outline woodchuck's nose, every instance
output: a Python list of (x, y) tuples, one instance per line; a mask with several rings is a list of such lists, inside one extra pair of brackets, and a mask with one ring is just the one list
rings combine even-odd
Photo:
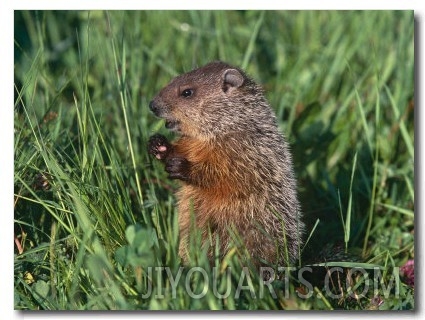
[(160, 108), (154, 101), (153, 99), (151, 102), (150, 100), (149, 106), (150, 110), (157, 116), (160, 116)]
[(156, 113), (155, 110), (156, 112), (156, 107), (153, 100), (151, 100), (149, 104), (149, 107), (152, 112)]

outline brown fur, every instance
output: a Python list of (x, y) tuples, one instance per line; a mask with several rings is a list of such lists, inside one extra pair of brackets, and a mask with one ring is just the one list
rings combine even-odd
[(222, 255), (226, 253), (232, 244), (232, 238), (229, 234), (229, 228), (238, 232), (251, 256), (255, 259), (257, 266), (263, 260), (273, 264), (286, 265), (294, 263), (299, 254), (303, 229), (297, 196), (291, 157), (286, 141), (279, 132), (274, 114), (263, 95), (261, 88), (245, 75), (243, 71), (221, 62), (214, 62), (175, 78), (158, 94), (150, 104), (151, 110), (158, 116), (165, 119), (168, 128), (180, 134), (180, 138), (172, 145), (162, 136), (154, 135), (149, 142), (149, 152), (165, 163), (165, 168), (171, 177), (182, 180), (182, 186), (177, 193), (180, 231), (180, 243), (179, 254), (186, 260), (188, 240), (192, 221), (191, 214), (195, 216), (196, 226), (203, 234), (203, 240), (207, 239), (208, 232), (219, 237)]

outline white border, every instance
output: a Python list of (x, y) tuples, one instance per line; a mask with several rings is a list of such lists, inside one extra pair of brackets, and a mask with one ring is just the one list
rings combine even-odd
[(322, 10), (371, 10), (392, 9), (403, 10), (416, 9), (421, 7), (423, 1), (415, 0), (411, 1), (389, 0), (384, 1), (370, 0), (342, 1), (344, 0), (323, 0), (319, 1), (313, 0), (281, 1), (264, 0), (260, 1), (235, 0), (226, 2), (218, 1), (203, 1), (185, 0), (173, 1), (169, 0), (147, 1), (120, 1), (112, 0), (92, 1), (70, 1), (58, 0), (54, 1), (48, 0), (20, 0), (13, 3), (14, 9), (32, 9), (79, 10), (83, 9), (88, 10), (101, 9), (120, 10), (129, 9), (160, 10), (169, 9), (173, 10), (196, 9), (202, 10), (217, 9), (259, 9), (282, 10), (303, 10), (307, 9)]
[[(418, 36), (416, 45), (420, 46), (424, 42), (422, 21), (424, 0), (406, 1), (395, 0), (377, 1), (373, 0), (339, 1), (322, 0), (272, 1), (265, 0), (255, 2), (244, 0), (231, 1), (227, 3), (180, 0), (176, 1), (146, 1), (142, 4), (135, 1), (127, 1), (105, 0), (99, 1), (25, 0), (7, 1), (0, 2), (0, 21), (2, 25), (2, 35), (0, 39), (0, 46), (2, 54), (0, 61), (0, 95), (1, 99), (0, 112), (0, 131), (1, 143), (0, 170), (1, 174), (0, 193), (0, 202), (2, 206), (0, 238), (3, 250), (3, 261), (1, 269), (2, 285), (4, 293), (0, 299), (0, 305), (4, 319), (15, 319), (57, 318), (78, 319), (92, 316), (113, 319), (120, 319), (124, 317), (139, 318), (162, 317), (166, 318), (180, 316), (222, 317), (227, 315), (220, 314), (178, 313), (128, 313), (124, 314), (104, 313), (22, 313), (13, 311), (13, 256), (12, 252), (13, 214), (13, 124), (13, 67), (14, 63), (13, 50), (13, 10), (34, 9), (78, 10), (83, 9), (108, 9), (119, 10), (130, 9), (157, 10), (171, 9), (175, 10), (192, 9), (260, 9), (283, 10), (313, 9), (328, 10), (372, 10), (376, 9), (415, 10), (415, 16)], [(295, 313), (282, 312), (277, 314), (273, 313), (250, 314), (244, 313), (230, 313), (238, 318), (245, 318), (261, 316), (282, 317), (286, 319), (309, 318), (324, 316), (331, 318), (357, 318), (360, 314), (355, 312), (342, 314), (337, 312), (327, 313)], [(421, 312), (405, 313), (396, 312), (391, 314), (379, 312), (367, 313), (361, 313), (361, 317), (372, 319), (381, 316), (399, 318), (409, 318), (419, 316)], [(419, 130), (420, 136), (415, 137), (416, 145), (421, 150), (423, 146), (423, 130)], [(424, 180), (420, 169), (420, 173), (414, 186), (421, 186)], [(423, 248), (423, 237), (418, 237), (417, 247)], [(421, 311), (421, 305), (418, 300), (420, 297), (417, 291), (416, 309)], [(415, 89), (420, 92), (424, 92), (423, 83), (419, 83)], [(423, 123), (423, 110), (415, 124)], [(418, 73), (423, 76), (423, 65), (421, 61)], [(422, 188), (420, 188), (421, 194), (416, 194), (416, 199), (423, 199)], [(423, 231), (423, 219), (419, 219), (422, 224), (415, 229)], [(416, 167), (420, 166), (421, 156), (415, 158), (417, 162)], [(414, 211), (418, 212), (418, 200)], [(417, 271), (422, 271), (417, 262)], [(415, 108), (423, 107), (416, 104)], [(418, 51), (423, 54), (422, 48)], [(423, 77), (417, 76), (417, 80)], [(420, 257), (417, 252), (416, 258)], [(418, 149), (414, 150), (419, 153)]]

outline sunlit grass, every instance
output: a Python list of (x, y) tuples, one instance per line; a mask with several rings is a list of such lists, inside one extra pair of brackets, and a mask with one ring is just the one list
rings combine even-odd
[[(413, 12), (336, 12), (329, 11), (277, 12), (237, 11), (27, 12), (15, 11), (15, 181), (15, 308), (35, 310), (152, 309), (231, 309), (413, 309), (413, 289), (393, 272), (414, 257), (414, 95)], [(157, 131), (171, 137), (161, 122), (149, 112), (148, 101), (174, 76), (217, 58), (242, 67), (265, 89), (266, 95), (276, 112), (281, 129), (291, 144), (298, 181), (301, 204), (308, 227), (306, 234), (307, 245), (300, 262), (313, 260), (318, 275), (324, 275), (309, 288), (292, 269), (268, 286), (256, 273), (245, 273), (238, 260), (239, 248), (234, 248), (222, 259), (210, 264), (196, 234), (190, 249), (192, 260), (184, 270), (178, 254), (178, 220), (173, 193), (179, 184), (168, 179), (160, 163), (150, 158), (146, 151), (148, 137)], [(355, 295), (373, 283), (362, 274), (352, 277), (352, 283), (332, 283), (332, 293), (345, 292), (339, 299), (332, 298), (324, 288), (325, 273), (339, 266), (346, 269), (361, 268), (369, 271), (378, 265), (383, 286), (360, 297)], [(340, 253), (353, 254), (353, 260), (346, 261), (336, 253), (327, 261), (320, 260), (322, 248), (331, 243), (344, 244)], [(384, 289), (399, 280), (398, 296)]]

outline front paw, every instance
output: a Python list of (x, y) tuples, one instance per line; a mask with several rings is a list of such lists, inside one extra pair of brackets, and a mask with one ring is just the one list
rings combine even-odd
[(189, 178), (190, 165), (189, 161), (181, 157), (172, 157), (166, 160), (165, 170), (169, 173), (169, 177), (173, 179), (179, 179), (185, 181), (187, 181)]
[(154, 134), (156, 135), (151, 136), (148, 142), (148, 152), (153, 155), (158, 159), (160, 160), (164, 160), (168, 155), (170, 151), (171, 147), (170, 143), (168, 141), (164, 136), (159, 134)]

